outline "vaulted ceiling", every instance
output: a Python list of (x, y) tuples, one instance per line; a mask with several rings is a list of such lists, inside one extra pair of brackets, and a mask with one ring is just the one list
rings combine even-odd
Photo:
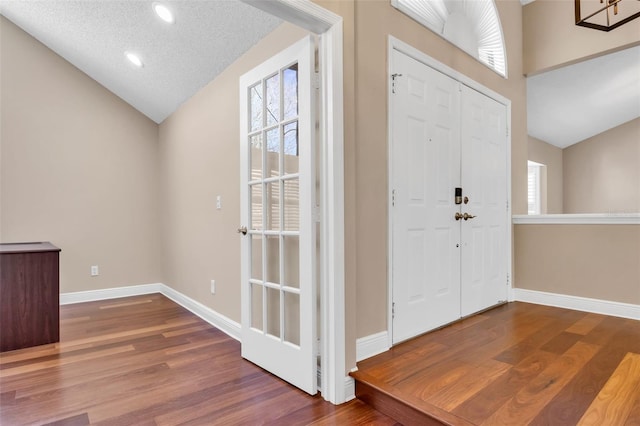
[[(215, 0), (201, 1), (167, 0), (161, 1), (176, 15), (173, 25), (162, 21), (155, 13), (150, 0), (110, 0), (106, 1), (84, 0), (1, 0), (0, 13), (108, 89), (159, 124), (183, 103), (283, 21), (237, 0)], [(139, 69), (129, 63), (124, 53), (129, 51), (137, 53), (145, 65)]]
[(559, 147), (564, 148), (629, 121), (640, 117), (640, 46), (624, 50), (530, 77), (527, 80), (527, 101), (528, 131), (531, 136)]
[[(105, 1), (83, 0), (1, 0), (0, 13), (157, 123), (162, 121), (252, 46), (283, 21), (237, 0), (162, 0), (175, 13), (175, 23), (167, 25), (154, 14), (151, 0), (113, 0)], [(640, 116), (640, 46), (531, 77), (527, 84), (528, 131), (530, 135), (560, 147), (568, 146)], [(137, 69), (124, 57), (127, 51), (138, 53), (145, 65)]]

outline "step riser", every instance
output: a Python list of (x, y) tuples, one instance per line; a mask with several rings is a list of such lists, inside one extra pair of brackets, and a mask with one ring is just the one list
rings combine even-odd
[(378, 411), (392, 418), (406, 426), (441, 426), (446, 424), (433, 418), (426, 413), (417, 410), (399, 399), (380, 391), (374, 387), (362, 382), (356, 380), (355, 390), (357, 398), (376, 409)]

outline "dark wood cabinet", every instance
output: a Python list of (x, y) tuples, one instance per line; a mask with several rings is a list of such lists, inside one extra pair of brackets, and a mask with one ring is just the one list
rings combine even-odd
[(57, 342), (59, 341), (59, 255), (60, 249), (47, 242), (23, 243), (0, 244), (0, 352)]

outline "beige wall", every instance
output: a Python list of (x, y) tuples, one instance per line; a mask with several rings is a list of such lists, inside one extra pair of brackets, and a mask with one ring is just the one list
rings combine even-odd
[(634, 21), (609, 32), (605, 32), (575, 25), (574, 6), (574, 1), (568, 0), (536, 0), (523, 7), (524, 53), (524, 73), (529, 75), (559, 67), (632, 46), (640, 43), (640, 34), (638, 30), (638, 20)]
[(546, 200), (541, 210), (542, 214), (559, 214), (563, 213), (563, 150), (538, 139), (528, 136), (528, 160), (546, 165), (546, 185), (540, 184), (545, 189), (543, 198)]
[(622, 125), (564, 149), (563, 156), (564, 182), (564, 213), (640, 213), (640, 117)]
[(634, 304), (640, 304), (640, 225), (516, 225), (514, 234), (515, 246), (515, 265), (517, 272), (517, 287), (526, 289)]
[(355, 107), (356, 133), (356, 207), (358, 219), (356, 226), (357, 254), (356, 262), (357, 290), (357, 337), (363, 337), (387, 329), (387, 251), (388, 247), (387, 228), (387, 151), (387, 57), (388, 35), (392, 35), (504, 96), (512, 101), (512, 203), (514, 213), (526, 213), (526, 171), (527, 149), (525, 85), (522, 69), (522, 7), (518, 1), (496, 1), (506, 43), (509, 79), (504, 79), (468, 55), (392, 7), (388, 1), (361, 1), (355, 3), (356, 53), (356, 103)]
[[(61, 293), (160, 282), (162, 277), (159, 248), (158, 185), (158, 168), (157, 125), (4, 18), (0, 17), (1, 104), (0, 121), (0, 242), (8, 242), (49, 240), (61, 248)], [(90, 265), (97, 265), (101, 268), (99, 277), (90, 277)]]
[[(164, 240), (162, 254), (164, 283), (235, 321), (240, 322), (240, 237), (236, 231), (240, 224), (240, 146), (238, 138), (239, 130), (239, 76), (304, 36), (307, 32), (285, 23), (256, 45), (184, 104), (160, 125), (159, 139), (160, 149), (160, 174), (162, 225)], [(216, 295), (210, 293), (211, 279), (216, 279)], [(216, 210), (216, 198), (221, 195), (222, 209)]]

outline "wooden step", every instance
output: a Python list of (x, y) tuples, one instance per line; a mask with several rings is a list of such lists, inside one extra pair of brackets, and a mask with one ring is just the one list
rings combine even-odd
[(377, 379), (361, 370), (349, 374), (355, 379), (355, 389), (357, 398), (384, 414), (407, 426), (417, 425), (428, 426), (454, 425), (459, 426), (474, 426), (470, 422), (451, 413), (445, 411), (438, 407), (421, 400)]

